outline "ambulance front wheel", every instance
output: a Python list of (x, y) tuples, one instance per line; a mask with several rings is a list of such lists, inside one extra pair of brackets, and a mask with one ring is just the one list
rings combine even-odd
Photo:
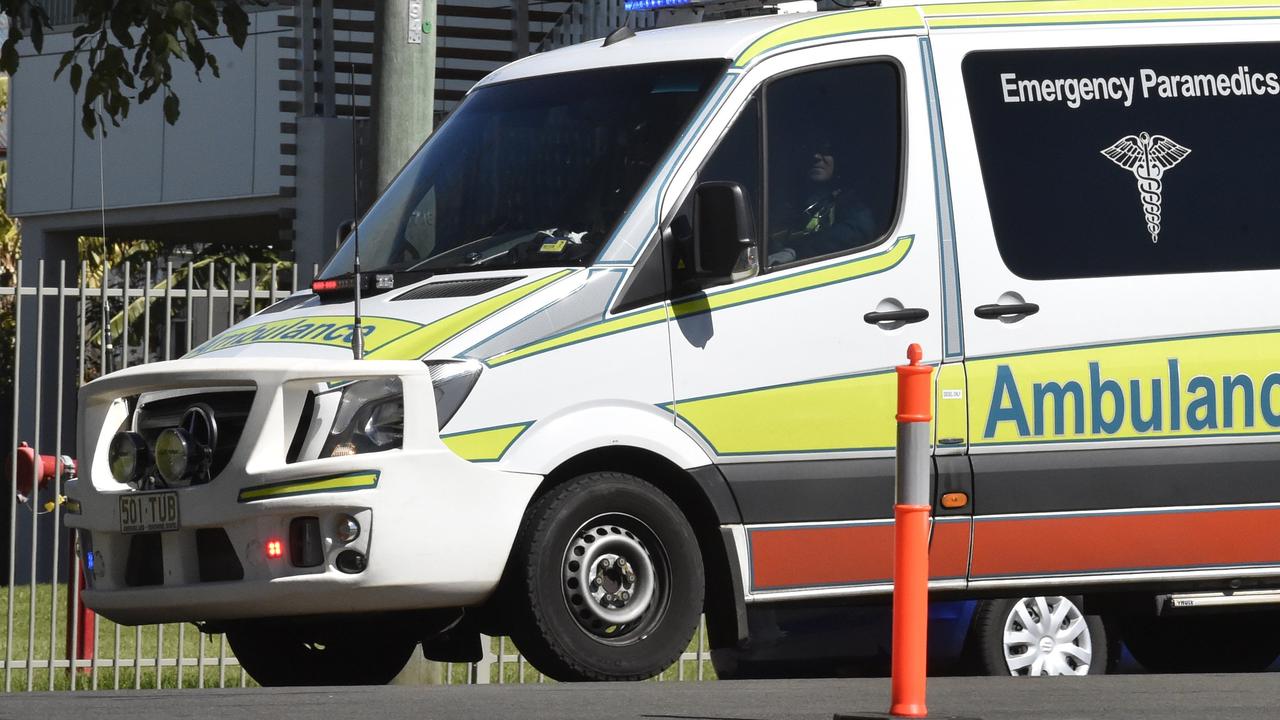
[(611, 471), (581, 475), (538, 498), (530, 507), (513, 550), (507, 603), (514, 620), (512, 635), (520, 652), (545, 674), (560, 681), (645, 679), (661, 672), (675, 662), (686, 649), (703, 608), (704, 570), (695, 534), (683, 513), (668, 496), (640, 478)]
[(284, 686), (373, 685), (387, 684), (401, 671), (416, 648), (418, 639), (402, 622), (352, 619), (345, 621), (313, 622), (304, 624), (286, 623), (279, 620), (246, 621), (227, 631), (227, 639), (240, 665), (259, 684), (267, 687)]

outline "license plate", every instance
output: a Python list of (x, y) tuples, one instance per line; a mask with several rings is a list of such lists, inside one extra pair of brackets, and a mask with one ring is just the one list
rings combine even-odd
[(119, 498), (119, 514), (121, 533), (132, 533), (175, 531), (180, 529), (178, 493), (174, 491), (124, 495)]

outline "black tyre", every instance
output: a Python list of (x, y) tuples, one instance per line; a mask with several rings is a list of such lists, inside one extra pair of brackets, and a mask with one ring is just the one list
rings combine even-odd
[(1131, 617), (1124, 620), (1123, 638), (1132, 656), (1149, 671), (1162, 673), (1251, 672), (1264, 670), (1274, 662), (1280, 653), (1280, 612), (1270, 612), (1176, 617)]
[(390, 682), (403, 668), (417, 646), (417, 640), (402, 623), (367, 621), (336, 622), (308, 624), (289, 624), (281, 621), (264, 620), (244, 623), (227, 631), (227, 639), (241, 666), (262, 686), (380, 685)]
[(1080, 598), (1037, 596), (981, 601), (976, 612), (973, 631), (974, 653), (979, 673), (993, 676), (1094, 675), (1106, 673), (1117, 654), (1115, 650), (1116, 640), (1110, 637), (1100, 617), (1082, 614)]
[(511, 634), (521, 652), (543, 673), (560, 681), (645, 679), (669, 667), (687, 647), (703, 607), (704, 573), (696, 537), (686, 518), (670, 498), (644, 480), (620, 473), (602, 472), (581, 476), (551, 490), (532, 504), (524, 521), (511, 558), (507, 603), (515, 623)]

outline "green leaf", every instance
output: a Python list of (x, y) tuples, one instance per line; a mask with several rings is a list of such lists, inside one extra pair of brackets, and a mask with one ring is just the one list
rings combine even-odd
[(194, 22), (202, 31), (211, 36), (217, 35), (218, 29), (218, 17), (217, 10), (212, 0), (200, 0), (198, 4), (194, 6)]
[(57, 80), (61, 74), (73, 60), (75, 56), (75, 50), (70, 50), (62, 54), (58, 67), (52, 79)]
[(169, 52), (177, 57), (185, 59), (186, 56), (177, 37), (173, 34), (169, 33), (164, 33), (164, 41)]
[(165, 96), (163, 107), (166, 122), (170, 125), (175, 125), (180, 115), (180, 102), (178, 96), (173, 94), (169, 94)]
[(15, 46), (16, 44), (12, 36), (6, 40), (0, 48), (0, 71), (12, 74), (16, 72), (20, 62), (18, 53)]
[(70, 83), (74, 93), (78, 94), (80, 90), (83, 74), (83, 67), (77, 63), (71, 67), (69, 78)]
[(132, 36), (131, 29), (133, 22), (132, 18), (128, 15), (122, 12), (117, 11), (112, 13), (110, 20), (110, 29), (116, 40), (120, 45), (126, 48), (130, 48), (134, 47), (134, 40)]
[(223, 6), (222, 13), (223, 21), (231, 38), (237, 47), (243, 48), (247, 35), (249, 20), (247, 15), (237, 0), (232, 0)]
[(212, 53), (208, 53), (206, 59), (214, 77), (216, 78), (220, 78), (220, 69), (216, 58)]
[(197, 79), (199, 78), (200, 72), (205, 66), (207, 57), (203, 44), (197, 41), (188, 45), (188, 51), (191, 61), (196, 72)]
[(34, 7), (30, 11), (30, 33), (32, 43), (37, 53), (41, 52), (43, 48), (43, 34), (44, 28), (48, 25), (47, 16), (42, 8)]
[(82, 115), (81, 126), (86, 135), (92, 139), (96, 138), (95, 131), (97, 124), (96, 114), (90, 105), (82, 105)]

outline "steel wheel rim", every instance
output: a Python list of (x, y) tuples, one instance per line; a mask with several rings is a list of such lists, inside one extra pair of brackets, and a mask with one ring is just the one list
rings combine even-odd
[(561, 586), (566, 605), (578, 628), (598, 642), (610, 645), (629, 645), (643, 638), (660, 622), (666, 611), (670, 595), (670, 568), (665, 549), (658, 537), (644, 522), (630, 515), (619, 513), (597, 515), (581, 525), (572, 535), (563, 554), (561, 565)]
[(1019, 598), (1006, 616), (1002, 628), (1002, 651), (1006, 667), (1012, 676), (1087, 675), (1092, 661), (1092, 637), (1085, 617), (1075, 603), (1065, 597), (1038, 596)]

